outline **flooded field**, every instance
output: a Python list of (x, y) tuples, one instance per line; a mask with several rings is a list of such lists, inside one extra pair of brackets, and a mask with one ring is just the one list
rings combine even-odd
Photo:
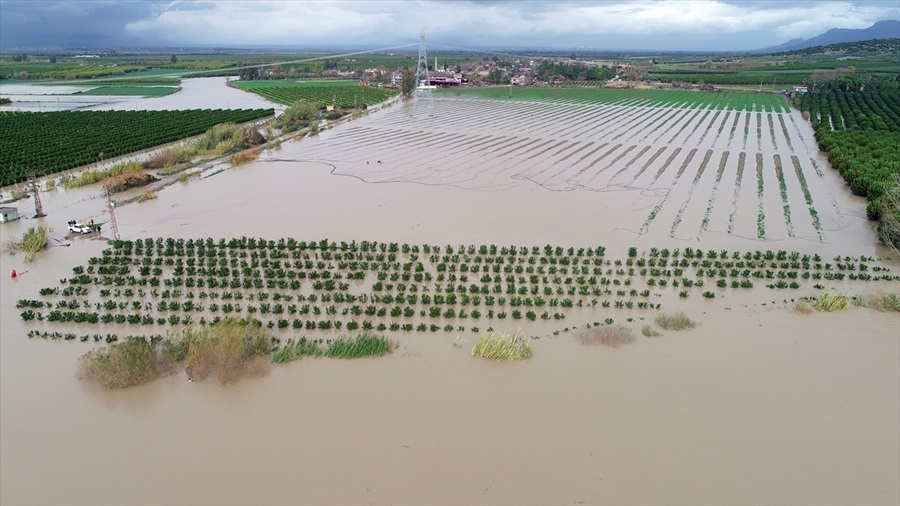
[[(519, 363), (494, 363), (469, 357), (475, 332), (392, 333), (400, 347), (387, 358), (352, 361), (306, 359), (272, 369), (268, 375), (221, 388), (214, 380), (188, 384), (183, 373), (124, 391), (110, 391), (76, 380), (76, 358), (96, 344), (26, 338), (29, 329), (64, 330), (44, 322), (22, 322), (14, 300), (34, 298), (107, 246), (102, 240), (64, 237), (67, 219), (107, 221), (98, 188), (43, 193), (44, 222), (56, 228), (50, 249), (28, 265), (20, 255), (0, 254), (0, 404), (0, 501), (4, 504), (98, 503), (245, 504), (509, 504), (792, 503), (895, 504), (900, 501), (900, 316), (859, 307), (833, 313), (796, 314), (790, 301), (819, 293), (808, 280), (798, 289), (716, 290), (717, 298), (679, 297), (679, 287), (653, 288), (662, 312), (682, 310), (701, 324), (697, 329), (644, 339), (637, 330), (658, 313), (654, 310), (578, 307), (563, 321), (503, 322), (507, 331), (518, 325), (535, 337), (533, 358)], [(686, 248), (795, 251), (803, 255), (875, 257), (870, 263), (899, 272), (900, 262), (876, 243), (861, 200), (853, 197), (816, 149), (811, 130), (799, 114), (444, 98), (435, 98), (433, 117), (405, 102), (263, 153), (256, 162), (232, 168), (223, 163), (198, 178), (163, 189), (155, 200), (119, 207), (117, 217), (123, 239), (253, 237), (446, 245), (605, 246), (608, 260), (627, 260), (629, 248)], [(582, 346), (566, 328), (609, 317), (636, 330), (637, 342), (617, 349)], [(900, 289), (896, 281), (863, 282), (823, 281), (826, 286), (857, 293)], [(0, 225), (0, 245), (20, 236), (34, 219)], [(77, 332), (133, 332), (127, 327), (102, 325)], [(284, 338), (301, 332), (283, 328), (272, 332)], [(20, 213), (28, 215), (30, 201), (19, 201)], [(10, 280), (10, 269), (28, 273)]]
[(284, 106), (266, 101), (257, 95), (226, 86), (227, 77), (182, 79), (181, 89), (177, 93), (161, 97), (146, 98), (135, 96), (71, 95), (74, 93), (91, 89), (91, 86), (70, 86), (20, 85), (0, 84), (0, 95), (12, 99), (12, 104), (2, 107), (0, 111), (27, 111), (34, 112), (77, 109), (82, 110), (174, 110), (197, 109), (240, 109), (273, 108), (277, 111), (283, 110)]

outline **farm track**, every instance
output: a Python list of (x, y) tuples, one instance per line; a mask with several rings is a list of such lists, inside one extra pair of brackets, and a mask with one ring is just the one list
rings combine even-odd
[[(633, 225), (644, 233), (657, 226), (670, 237), (684, 239), (712, 232), (750, 239), (828, 241), (828, 230), (838, 229), (846, 222), (829, 181), (808, 154), (816, 150), (808, 126), (777, 107), (729, 107), (684, 108), (691, 101), (681, 98), (662, 108), (641, 99), (599, 104), (586, 101), (545, 100), (541, 101), (493, 100), (473, 98), (436, 98), (434, 117), (416, 116), (410, 106), (386, 109), (375, 121), (325, 134), (303, 146), (303, 158), (339, 163), (335, 173), (358, 177), (368, 182), (408, 182), (427, 185), (449, 185), (469, 190), (494, 191), (528, 184), (551, 191), (587, 190), (594, 192), (633, 190), (657, 201), (640, 209), (643, 225)], [(706, 170), (709, 163), (718, 163), (716, 170)], [(791, 167), (776, 167), (790, 159)], [(810, 206), (809, 199), (822, 209)]]

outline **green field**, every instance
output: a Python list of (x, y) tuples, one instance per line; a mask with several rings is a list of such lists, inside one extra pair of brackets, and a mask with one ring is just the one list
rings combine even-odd
[(0, 112), (0, 175), (0, 187), (27, 180), (29, 170), (40, 176), (51, 174), (201, 134), (216, 124), (228, 122), (241, 123), (272, 115), (272, 109), (245, 110), (128, 111), (68, 111), (33, 113), (29, 112)]
[(675, 90), (638, 90), (591, 88), (578, 88), (506, 87), (496, 87), (438, 90), (435, 96), (450, 96), (464, 98), (493, 99), (500, 100), (557, 101), (604, 104), (642, 106), (688, 108), (777, 112), (788, 112), (790, 107), (782, 95), (735, 93), (721, 93)]
[(88, 90), (74, 93), (75, 95), (128, 96), (159, 97), (170, 95), (180, 89), (176, 87), (166, 86), (101, 86)]
[(257, 94), (273, 102), (290, 105), (300, 100), (321, 104), (333, 104), (343, 108), (352, 108), (379, 103), (399, 93), (397, 89), (392, 89), (362, 86), (356, 86), (356, 81), (352, 81), (353, 85), (343, 84), (334, 85), (330, 84), (324, 86), (323, 82), (298, 84), (292, 81), (250, 81), (233, 83), (239, 87)]
[(358, 86), (358, 80), (339, 80), (316, 79), (312, 80), (267, 80), (245, 81), (231, 81), (231, 84), (243, 90), (254, 91), (258, 89), (276, 88), (313, 87), (330, 86)]

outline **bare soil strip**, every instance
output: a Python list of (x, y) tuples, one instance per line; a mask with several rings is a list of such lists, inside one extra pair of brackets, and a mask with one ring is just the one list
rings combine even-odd
[[(650, 224), (653, 222), (670, 196), (674, 193), (674, 189), (680, 180), (681, 176), (691, 162), (698, 149), (693, 147), (688, 153), (685, 159), (676, 174), (674, 179), (669, 186), (669, 190), (665, 195), (653, 208), (643, 223), (639, 233), (642, 235), (648, 232)], [(671, 158), (667, 163), (671, 161)]]
[(711, 191), (704, 216), (701, 223), (700, 232), (701, 234), (707, 230), (715, 201), (717, 195), (717, 191), (730, 153), (726, 151), (722, 153), (719, 165), (716, 174), (715, 182)]
[(729, 234), (734, 234), (735, 221), (739, 207), (738, 206), (738, 202), (740, 193), (743, 174), (746, 157), (746, 152), (740, 152), (738, 158), (738, 163), (734, 187), (734, 191), (732, 197), (732, 211), (729, 216), (728, 224), (728, 228), (727, 230)]
[[(634, 183), (656, 160), (667, 148), (665, 146), (658, 148), (656, 152), (647, 160), (641, 168), (632, 178), (627, 184), (629, 186), (633, 185)], [(664, 171), (664, 168), (659, 169)]]
[(817, 211), (814, 206), (813, 199), (811, 194), (798, 157), (792, 154), (791, 160), (795, 170), (795, 173), (800, 184), (801, 189), (811, 217), (813, 221), (813, 225), (819, 238), (821, 243), (823, 240), (821, 225)]
[(704, 173), (709, 161), (713, 154), (713, 150), (707, 150), (701, 163), (693, 179), (685, 197), (674, 218), (669, 232), (669, 236), (675, 238), (675, 233), (682, 221), (685, 211), (691, 203), (692, 198), (695, 190)]

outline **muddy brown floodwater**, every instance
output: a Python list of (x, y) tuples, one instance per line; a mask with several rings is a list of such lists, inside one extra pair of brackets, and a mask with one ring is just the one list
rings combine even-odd
[[(5, 252), (0, 258), (0, 504), (730, 504), (769, 503), (898, 504), (900, 496), (900, 315), (856, 307), (837, 313), (794, 314), (787, 299), (817, 294), (810, 285), (789, 293), (764, 287), (680, 300), (674, 287), (663, 292), (663, 312), (682, 310), (701, 324), (697, 329), (644, 338), (622, 348), (585, 347), (550, 323), (530, 324), (535, 357), (520, 363), (495, 363), (469, 357), (474, 334), (398, 334), (399, 348), (386, 358), (350, 361), (306, 359), (272, 369), (267, 376), (221, 387), (214, 381), (189, 383), (178, 374), (135, 388), (112, 392), (76, 379), (76, 359), (95, 344), (27, 339), (26, 332), (42, 325), (20, 320), (14, 301), (37, 298), (40, 287), (53, 286), (105, 247), (103, 240), (63, 237), (68, 219), (105, 219), (97, 188), (42, 193), (46, 223), (56, 228), (51, 248), (30, 264)], [(606, 246), (608, 258), (625, 258), (629, 247), (698, 247), (748, 251), (776, 249), (823, 255), (875, 256), (896, 273), (900, 264), (876, 244), (861, 201), (851, 196), (815, 148), (810, 127), (792, 113), (774, 115), (772, 135), (766, 114), (749, 116), (764, 129), (746, 142), (729, 137), (737, 113), (704, 116), (709, 128), (697, 117), (683, 132), (662, 118), (693, 117), (681, 110), (573, 104), (562, 114), (560, 105), (438, 98), (430, 120), (403, 103), (263, 154), (258, 161), (160, 191), (156, 200), (119, 207), (117, 217), (123, 238), (241, 236), (447, 244)], [(764, 208), (766, 221), (782, 209), (775, 155), (779, 154), (792, 217), (768, 220), (764, 239), (757, 236), (757, 212)], [(814, 227), (790, 156), (796, 156), (821, 220)], [(566, 122), (565, 115), (601, 118), (657, 117), (642, 123)], [(5, 244), (38, 220), (26, 219), (0, 226), (0, 243)], [(636, 331), (657, 313), (605, 310), (620, 323), (632, 315)], [(837, 283), (836, 288), (899, 291), (897, 282)], [(758, 193), (756, 153), (762, 153), (763, 195)], [(578, 314), (566, 326), (592, 321), (598, 313)], [(548, 118), (537, 126), (526, 118), (539, 114)], [(28, 272), (10, 280), (11, 269)]]

